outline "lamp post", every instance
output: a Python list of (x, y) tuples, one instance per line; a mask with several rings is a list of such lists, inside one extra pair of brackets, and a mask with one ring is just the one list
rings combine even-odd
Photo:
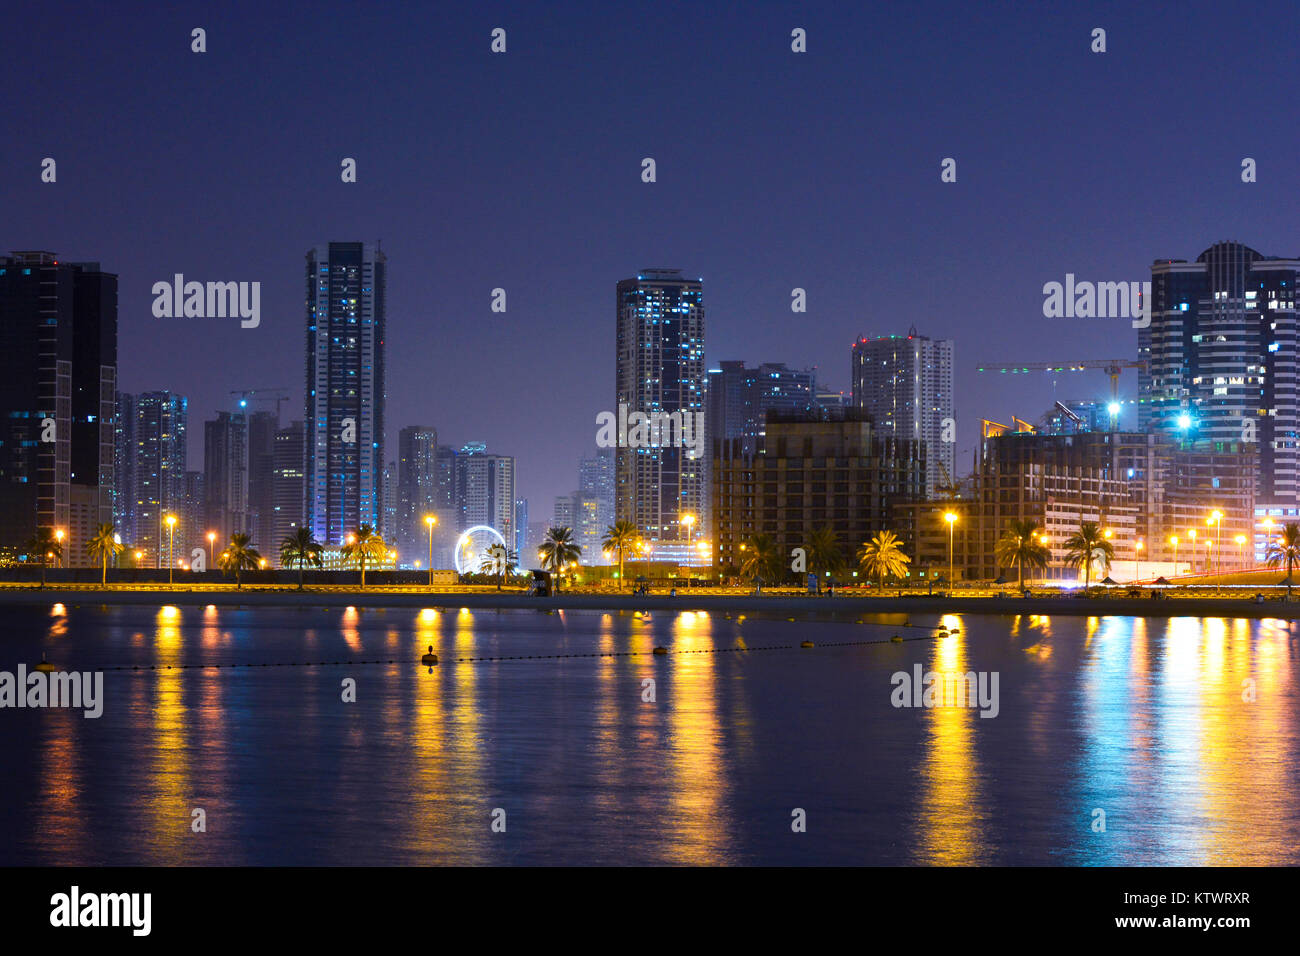
[(1136, 563), (1135, 580), (1141, 580), (1140, 568), (1141, 554), (1145, 544), (1139, 539), (1135, 544)]
[[(62, 528), (54, 530), (56, 539), (61, 547), (64, 536), (64, 532)], [(57, 560), (58, 562), (56, 566), (60, 567), (64, 566), (64, 560), (61, 555)], [(60, 551), (62, 550), (60, 546)]]
[[(1211, 514), (1209, 521), (1215, 528), (1215, 544), (1216, 550), (1221, 544), (1221, 536), (1223, 513), (1216, 508)], [(1216, 557), (1219, 552), (1215, 551)]]
[(687, 527), (687, 545), (685, 562), (690, 562), (694, 559), (690, 558), (691, 548), (693, 526), (696, 521), (696, 516), (690, 513), (682, 515), (680, 521)]
[(955, 524), (958, 518), (956, 513), (950, 511), (944, 513), (944, 519), (948, 525), (950, 534), (949, 549), (949, 588), (951, 589), (955, 586), (954, 577), (954, 532)]
[(428, 528), (429, 572), (429, 585), (431, 589), (433, 585), (433, 563), (432, 559), (433, 543), (433, 531), (438, 519), (434, 514), (426, 515), (424, 520)]
[(1179, 541), (1179, 537), (1175, 535), (1170, 538), (1173, 549), (1174, 567), (1173, 572), (1176, 577), (1177, 575), (1177, 552)]
[(209, 542), (209, 564), (215, 564), (215, 546), (216, 532), (209, 531), (206, 536)]
[(1244, 545), (1247, 541), (1246, 536), (1240, 534), (1235, 537), (1235, 541), (1239, 547), (1239, 562), (1242, 571), (1246, 570), (1246, 564), (1244, 558)]
[(174, 530), (177, 520), (175, 515), (168, 514), (165, 519), (169, 532), (168, 564), (169, 572), (169, 586), (173, 584), (174, 578)]

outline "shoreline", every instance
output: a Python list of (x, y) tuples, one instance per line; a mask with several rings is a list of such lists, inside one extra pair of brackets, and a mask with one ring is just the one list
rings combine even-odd
[(1300, 599), (1289, 602), (1268, 596), (1259, 604), (1251, 597), (1167, 597), (1160, 599), (1101, 596), (1087, 599), (1069, 596), (1015, 597), (846, 596), (833, 598), (792, 595), (705, 594), (651, 595), (568, 593), (542, 598), (507, 592), (423, 591), (298, 591), (293, 588), (207, 589), (199, 588), (109, 590), (51, 587), (0, 588), (0, 606), (91, 605), (140, 606), (172, 605), (189, 606), (340, 608), (456, 608), (513, 610), (678, 611), (802, 614), (946, 614), (1100, 616), (1112, 615), (1157, 618), (1181, 617), (1300, 618)]

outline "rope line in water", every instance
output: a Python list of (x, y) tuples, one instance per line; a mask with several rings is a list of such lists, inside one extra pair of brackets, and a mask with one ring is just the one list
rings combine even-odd
[[(156, 665), (121, 665), (98, 668), (105, 671), (130, 671), (250, 669), (271, 667), (314, 666), (344, 666), (386, 664), (412, 665), (424, 663), (418, 659), (376, 659), (320, 661), (289, 661), (256, 663)], [(637, 656), (660, 656), (651, 651), (602, 652), (448, 658), (444, 663), (492, 663), (508, 661), (630, 657)], [(802, 649), (797, 645), (767, 645), (754, 647), (740, 646), (674, 650), (669, 649), (664, 652), (668, 655), (701, 654)], [(874, 645), (931, 639), (941, 636), (939, 630), (926, 635), (884, 640), (862, 640), (821, 643), (818, 647), (840, 647)], [(922, 625), (911, 625), (918, 628)]]

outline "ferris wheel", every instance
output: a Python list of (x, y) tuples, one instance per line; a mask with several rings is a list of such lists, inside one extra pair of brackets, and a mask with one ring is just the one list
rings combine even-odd
[(461, 574), (477, 573), (488, 550), (495, 544), (506, 545), (504, 537), (491, 526), (479, 525), (470, 528), (463, 532), (457, 540), (454, 555), (454, 562), (457, 572)]

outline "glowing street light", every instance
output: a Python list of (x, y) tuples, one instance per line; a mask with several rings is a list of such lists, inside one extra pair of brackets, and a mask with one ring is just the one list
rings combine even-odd
[(1245, 535), (1239, 534), (1235, 536), (1235, 541), (1239, 547), (1239, 562), (1243, 571), (1247, 567), (1244, 558), (1244, 546), (1247, 540)]
[(214, 563), (215, 549), (215, 541), (217, 536), (215, 532), (209, 531), (206, 536), (209, 542), (209, 561)]
[(954, 588), (954, 528), (959, 516), (955, 513), (950, 511), (944, 514), (944, 519), (948, 524), (950, 533), (949, 552), (949, 588)]
[(174, 530), (177, 520), (176, 515), (168, 514), (165, 519), (169, 532), (168, 564), (169, 568), (169, 586), (173, 584), (174, 564)]
[[(1211, 514), (1206, 524), (1212, 524), (1216, 530), (1215, 539), (1216, 549), (1221, 543), (1222, 522), (1224, 515), (1220, 510), (1215, 509)], [(1215, 551), (1216, 555), (1220, 552)]]
[(1174, 564), (1174, 573), (1177, 577), (1177, 552), (1179, 541), (1179, 537), (1175, 535), (1170, 537), (1170, 542), (1173, 546)]
[(1139, 540), (1135, 542), (1136, 564), (1135, 579), (1140, 580), (1141, 578), (1140, 570), (1141, 554), (1144, 548), (1144, 542)]

